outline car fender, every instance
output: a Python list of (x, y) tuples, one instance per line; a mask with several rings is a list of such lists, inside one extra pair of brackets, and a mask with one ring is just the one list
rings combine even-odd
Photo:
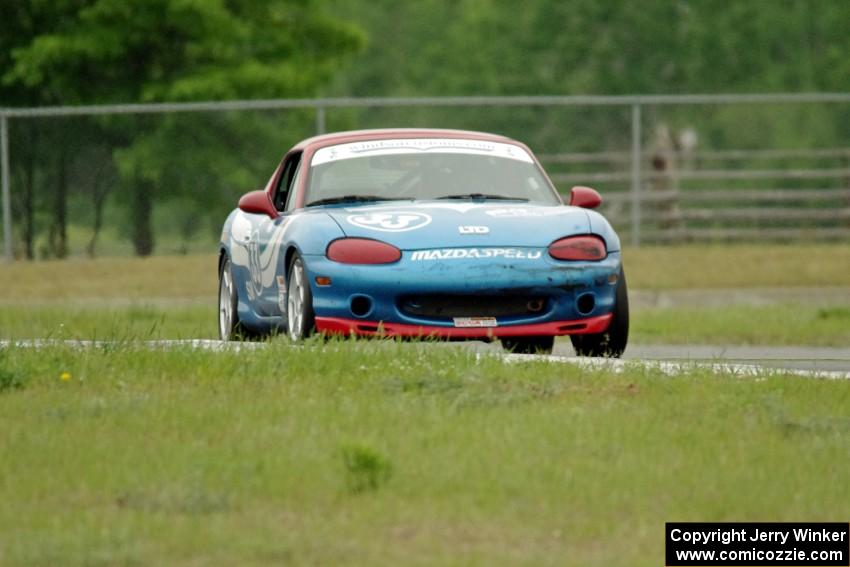
[(307, 210), (295, 212), (292, 216), (291, 226), (287, 230), (283, 245), (288, 249), (293, 248), (302, 256), (317, 255), (324, 255), (328, 245), (331, 241), (346, 236), (336, 221), (323, 211), (313, 211)]
[(587, 212), (590, 223), (590, 232), (599, 235), (605, 241), (608, 252), (618, 252), (622, 249), (619, 237), (606, 218), (599, 213), (595, 211), (588, 210)]
[(222, 252), (230, 257), (233, 267), (233, 276), (238, 298), (237, 307), (240, 319), (245, 325), (259, 330), (272, 326), (279, 326), (284, 312), (287, 270), (292, 254), (296, 251), (305, 258), (311, 255), (324, 255), (328, 242), (344, 235), (335, 221), (325, 214), (299, 211), (270, 221), (259, 215), (246, 214), (236, 209), (228, 217), (223, 228), (220, 246)]

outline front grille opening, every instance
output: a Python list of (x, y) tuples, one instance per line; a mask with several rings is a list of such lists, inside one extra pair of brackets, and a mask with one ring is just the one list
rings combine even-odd
[(437, 319), (449, 320), (456, 317), (477, 317), (481, 316), (498, 317), (510, 317), (535, 316), (544, 313), (549, 306), (549, 299), (543, 296), (523, 295), (472, 295), (450, 294), (432, 294), (405, 296), (400, 299), (399, 306), (402, 312), (409, 315)]
[(372, 301), (369, 297), (361, 295), (352, 297), (350, 304), (350, 309), (353, 314), (358, 317), (365, 317), (372, 311)]
[(588, 315), (592, 312), (595, 307), (595, 296), (591, 293), (587, 293), (578, 297), (576, 301), (576, 308), (580, 315)]

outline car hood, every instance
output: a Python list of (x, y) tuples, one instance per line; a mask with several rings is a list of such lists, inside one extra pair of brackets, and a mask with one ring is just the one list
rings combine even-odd
[(586, 211), (579, 208), (560, 205), (537, 205), (514, 202), (497, 202), (477, 203), (465, 202), (401, 202), (327, 208), (325, 212), (337, 222), (346, 236), (376, 239), (389, 243), (403, 250), (428, 249), (442, 247), (492, 246), (543, 247), (562, 237), (590, 232), (590, 221)]

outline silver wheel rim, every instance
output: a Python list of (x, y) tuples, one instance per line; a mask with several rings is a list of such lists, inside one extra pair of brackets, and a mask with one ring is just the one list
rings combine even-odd
[(296, 260), (293, 264), (292, 271), (288, 288), (287, 307), (287, 313), (288, 329), (291, 339), (296, 340), (301, 340), (303, 333), (303, 310), (305, 299), (305, 293), (303, 267), (300, 260)]
[(232, 329), (233, 313), (232, 299), (233, 295), (233, 284), (230, 269), (230, 264), (227, 259), (222, 269), (220, 281), (219, 312), (220, 336), (222, 340), (228, 340)]

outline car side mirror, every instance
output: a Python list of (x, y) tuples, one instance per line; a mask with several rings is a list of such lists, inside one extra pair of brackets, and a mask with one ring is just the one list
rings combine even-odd
[(277, 218), (278, 214), (268, 194), (263, 190), (256, 190), (245, 194), (240, 199), (238, 203), (238, 208), (244, 212), (255, 214), (263, 214), (273, 219)]
[(579, 186), (574, 186), (571, 190), (569, 205), (584, 208), (593, 209), (597, 207), (602, 203), (602, 199), (599, 193), (595, 190), (589, 187)]

